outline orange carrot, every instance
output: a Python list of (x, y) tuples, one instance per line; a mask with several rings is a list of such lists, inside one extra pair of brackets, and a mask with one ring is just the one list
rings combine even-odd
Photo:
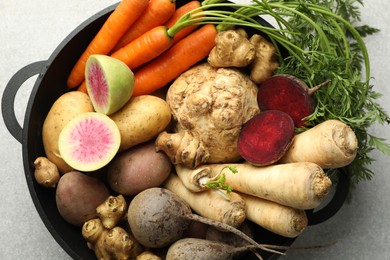
[(122, 36), (141, 14), (148, 4), (149, 0), (122, 0), (116, 8), (111, 14), (85, 50), (73, 68), (68, 78), (67, 83), (68, 87), (71, 88), (78, 86), (84, 79), (85, 66), (88, 59), (91, 54), (108, 54), (117, 43)]
[(217, 34), (215, 26), (211, 24), (207, 24), (185, 37), (161, 55), (135, 72), (135, 78), (133, 96), (149, 94), (161, 88), (198, 62), (206, 57), (215, 45), (214, 40)]
[(155, 58), (172, 46), (173, 38), (169, 35), (167, 27), (163, 26), (158, 26), (148, 31), (128, 44), (122, 48), (111, 54), (111, 57), (118, 59), (122, 61), (127, 64), (130, 69), (134, 69), (143, 64)]
[(84, 80), (77, 89), (77, 90), (85, 93), (88, 94), (87, 88), (86, 85), (86, 81)]
[[(179, 18), (180, 18), (187, 13), (201, 6), (201, 2), (194, 0), (196, 1), (191, 1), (178, 8), (171, 18), (164, 24), (169, 28), (175, 24)], [(174, 43), (178, 42), (178, 41), (186, 36), (196, 29), (199, 25), (192, 25), (194, 26), (189, 26), (183, 29), (174, 35)]]
[(148, 5), (139, 18), (127, 31), (120, 39), (116, 45), (113, 49), (114, 52), (123, 47), (146, 32), (157, 26), (163, 25), (175, 12), (176, 8), (176, 4), (175, 0), (150, 0)]

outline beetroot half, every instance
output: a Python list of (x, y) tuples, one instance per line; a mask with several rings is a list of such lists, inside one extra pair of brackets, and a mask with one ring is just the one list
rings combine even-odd
[(270, 110), (280, 110), (290, 115), (294, 122), (296, 127), (301, 127), (305, 125), (307, 121), (303, 119), (312, 114), (315, 106), (312, 98), (312, 94), (325, 84), (310, 88), (305, 83), (292, 75), (275, 75), (268, 79), (259, 86), (257, 100), (261, 111)]
[(293, 120), (287, 113), (277, 110), (267, 110), (256, 115), (244, 124), (240, 133), (238, 140), (238, 151), (244, 160), (252, 164), (258, 166), (270, 165), (280, 159), (290, 145), (295, 134), (295, 129)]

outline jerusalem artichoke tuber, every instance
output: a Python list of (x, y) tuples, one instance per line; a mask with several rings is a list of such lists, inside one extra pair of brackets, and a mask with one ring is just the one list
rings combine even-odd
[(35, 179), (41, 186), (49, 188), (55, 188), (60, 178), (60, 174), (58, 169), (56, 165), (47, 158), (45, 157), (38, 157), (34, 162), (35, 171), (34, 172), (34, 177)]
[(105, 228), (110, 229), (114, 228), (126, 215), (127, 209), (127, 204), (125, 198), (121, 195), (119, 195), (115, 197), (114, 196), (110, 196), (100, 205), (96, 208), (97, 214), (97, 216), (101, 219), (102, 223)]
[(249, 40), (251, 44), (255, 47), (255, 57), (254, 61), (250, 65), (251, 72), (250, 77), (255, 83), (260, 84), (273, 75), (274, 71), (278, 68), (279, 65), (276, 56), (276, 52), (275, 48), (272, 43), (268, 42), (265, 38), (255, 33)]
[(208, 58), (208, 62), (211, 66), (216, 68), (227, 67), (245, 67), (251, 63), (255, 58), (255, 47), (249, 42), (247, 34), (244, 29), (234, 29), (223, 31), (218, 33), (215, 39), (215, 47), (211, 51)]
[(127, 232), (123, 228), (119, 227), (114, 227), (113, 229), (109, 230), (104, 227), (100, 219), (96, 218), (85, 222), (82, 228), (82, 233), (83, 237), (87, 242), (88, 247), (95, 252), (97, 259), (104, 260), (128, 260), (132, 254), (132, 251), (134, 243), (130, 238)]

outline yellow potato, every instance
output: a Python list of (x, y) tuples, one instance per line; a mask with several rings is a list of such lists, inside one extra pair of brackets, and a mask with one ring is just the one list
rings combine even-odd
[(117, 123), (121, 134), (121, 144), (119, 150), (122, 151), (141, 143), (148, 141), (155, 137), (167, 127), (171, 119), (171, 112), (169, 107), (165, 100), (155, 96), (149, 95), (141, 95), (143, 96), (132, 97), (128, 103), (117, 112), (109, 116)]
[(61, 173), (65, 173), (71, 171), (72, 169), (60, 156), (58, 146), (58, 139), (61, 131), (68, 122), (77, 115), (86, 112), (91, 112), (95, 110), (87, 94), (79, 91), (72, 91), (64, 94), (57, 99), (52, 106), (46, 117), (43, 125), (42, 134), (44, 148), (47, 158), (56, 165)]

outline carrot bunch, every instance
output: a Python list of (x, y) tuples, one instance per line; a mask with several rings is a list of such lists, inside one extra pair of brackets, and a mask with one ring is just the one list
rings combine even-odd
[[(105, 54), (120, 60), (127, 64), (135, 73), (135, 83), (133, 95), (149, 94), (162, 87), (199, 61), (205, 58), (214, 46), (214, 41), (217, 31), (214, 25), (205, 25), (198, 29), (199, 25), (190, 22), (178, 23), (179, 19), (184, 17), (188, 13), (201, 7), (201, 2), (193, 0), (176, 9), (175, 0), (148, 0), (146, 5), (144, 0), (123, 0), (109, 17), (82, 55), (74, 67), (68, 79), (68, 87), (73, 88), (79, 85), (78, 90), (86, 92), (86, 85), (84, 79), (84, 74), (86, 61), (91, 54)], [(138, 15), (133, 14), (136, 7)], [(134, 19), (127, 19), (130, 15)], [(116, 21), (115, 30), (113, 25)]]

